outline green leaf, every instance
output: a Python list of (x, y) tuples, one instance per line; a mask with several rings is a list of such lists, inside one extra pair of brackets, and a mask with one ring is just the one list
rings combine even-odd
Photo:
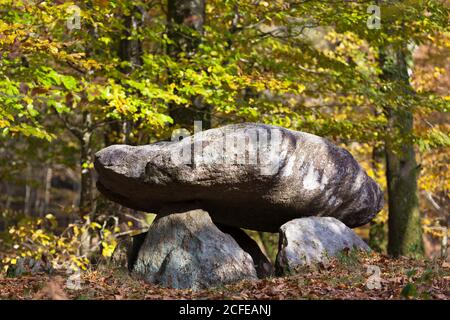
[(61, 76), (61, 80), (64, 86), (67, 90), (72, 90), (76, 89), (77, 85), (77, 82), (75, 78), (71, 76)]
[(409, 282), (402, 290), (401, 292), (401, 296), (405, 298), (410, 298), (417, 297), (417, 289), (415, 285), (413, 283)]
[(40, 114), (39, 113), (37, 110), (35, 110), (33, 105), (32, 104), (28, 104), (27, 106), (27, 110), (29, 113), (31, 117), (35, 117)]

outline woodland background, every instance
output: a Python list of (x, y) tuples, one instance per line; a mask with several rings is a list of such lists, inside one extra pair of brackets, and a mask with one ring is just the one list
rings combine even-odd
[[(348, 149), (385, 191), (385, 207), (375, 220), (357, 231), (379, 255), (380, 264), (421, 265), (420, 278), (427, 269), (423, 261), (445, 261), (450, 213), (450, 115), (450, 38), (448, 1), (348, 1), (171, 0), (115, 1), (100, 0), (78, 1), (0, 0), (0, 264), (1, 270), (0, 287), (8, 288), (10, 278), (18, 278), (11, 290), (0, 291), (0, 296), (26, 298), (23, 292), (37, 290), (32, 283), (55, 272), (80, 273), (94, 277), (102, 265), (123, 264), (123, 252), (131, 236), (144, 232), (153, 219), (153, 215), (130, 210), (108, 201), (96, 191), (92, 154), (106, 146), (117, 143), (140, 145), (170, 138), (173, 129), (186, 128), (193, 132), (193, 120), (203, 120), (203, 129), (244, 121), (268, 123), (323, 136)], [(273, 260), (277, 249), (277, 234), (249, 232)], [(414, 275), (404, 273), (398, 292), (417, 292), (407, 287)], [(449, 298), (449, 284), (447, 280), (434, 298)], [(390, 298), (392, 294), (377, 293), (379, 297)]]

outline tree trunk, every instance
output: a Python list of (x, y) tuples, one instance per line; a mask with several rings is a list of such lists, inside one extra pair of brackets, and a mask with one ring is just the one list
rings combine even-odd
[[(414, 144), (411, 138), (413, 131), (413, 116), (410, 110), (411, 106), (406, 101), (402, 106), (395, 108), (386, 107), (386, 113), (388, 117), (388, 128), (390, 135), (385, 144), (386, 170), (388, 189), (389, 216), (388, 225), (388, 253), (394, 256), (406, 255), (415, 256), (423, 254), (423, 248), (420, 219), (417, 178), (419, 171), (415, 156)], [(397, 86), (405, 92), (398, 92), (405, 97), (414, 93), (410, 85), (406, 57), (408, 51), (405, 44), (402, 48), (392, 49), (381, 52), (380, 56), (382, 60), (383, 72), (383, 77)]]
[(203, 33), (203, 29), (205, 17), (205, 0), (168, 0), (168, 7), (167, 17), (168, 23), (168, 36), (175, 42), (168, 47), (169, 54), (175, 57), (180, 53), (184, 52), (188, 56), (192, 55), (198, 47), (201, 41), (201, 36)]
[(9, 190), (10, 190), (10, 186), (9, 183), (7, 183), (5, 184), (6, 192), (6, 199), (5, 208), (7, 211), (10, 207), (12, 199), (12, 197)]
[(47, 210), (49, 209), (49, 206), (51, 194), (51, 182), (53, 174), (53, 172), (51, 164), (50, 164), (47, 169), (45, 177), (44, 197), (42, 212), (43, 215), (47, 214)]
[[(124, 28), (124, 32), (120, 41), (118, 54), (121, 60), (129, 63), (128, 66), (120, 68), (122, 73), (130, 73), (142, 65), (142, 55), (143, 51), (142, 46), (142, 42), (138, 39), (132, 36), (139, 33), (139, 29), (142, 28), (145, 16), (145, 8), (140, 6), (133, 6), (132, 9), (128, 15), (123, 15), (122, 20)], [(116, 143), (131, 144), (130, 138), (133, 126), (132, 120), (126, 119), (121, 123), (109, 126), (110, 131), (106, 133), (107, 140), (111, 140), (109, 135), (112, 135), (112, 141), (106, 141), (106, 145), (112, 144), (110, 142)]]
[(24, 209), (24, 214), (26, 215), (30, 215), (31, 211), (31, 195), (32, 189), (31, 185), (32, 175), (32, 168), (30, 164), (28, 164), (26, 170), (26, 181), (25, 190)]
[(79, 203), (80, 213), (82, 216), (86, 214), (90, 213), (91, 188), (91, 178), (89, 166), (91, 162), (91, 158), (89, 154), (91, 150), (87, 144), (81, 144), (81, 155), (80, 160), (81, 172), (80, 195), (80, 199)]
[(144, 11), (142, 8), (135, 6), (129, 16), (123, 16), (123, 23), (125, 28), (124, 37), (120, 40), (119, 54), (120, 58), (124, 61), (130, 62), (130, 66), (121, 70), (124, 72), (129, 72), (133, 70), (137, 66), (142, 66), (142, 45), (140, 39), (129, 38), (142, 26), (144, 15)]
[[(87, 215), (92, 215), (94, 206), (93, 203), (93, 189), (92, 168), (93, 162), (91, 144), (92, 137), (92, 133), (88, 128), (82, 135), (80, 142), (80, 157), (81, 175), (80, 192), (79, 211), (80, 217)], [(87, 126), (89, 128), (91, 124), (91, 115), (86, 112), (83, 116), (84, 122)]]
[[(387, 148), (386, 153), (388, 193), (389, 201), (389, 221), (388, 219), (389, 232), (388, 253), (394, 256), (405, 255), (419, 255), (423, 254), (423, 248), (421, 230), (419, 204), (417, 193), (418, 168), (415, 157), (415, 152), (412, 143), (406, 143), (400, 152)], [(400, 119), (397, 115), (390, 115), (391, 125), (404, 126), (407, 131), (412, 125), (412, 114), (407, 117), (403, 115)]]
[[(369, 244), (370, 248), (378, 252), (385, 252), (387, 247), (387, 227), (385, 223), (378, 223), (372, 220), (370, 224), (369, 235)], [(374, 144), (372, 152), (372, 162), (371, 160), (373, 171), (378, 174), (377, 168), (377, 164), (383, 163), (385, 159), (385, 154), (384, 147), (375, 145)], [(375, 113), (375, 116), (379, 116), (380, 114)]]
[[(177, 58), (180, 53), (184, 53), (187, 58), (193, 55), (201, 42), (201, 36), (203, 32), (205, 17), (205, 0), (168, 0), (168, 36), (174, 43), (168, 46), (168, 52), (172, 57)], [(190, 108), (173, 104), (169, 106), (170, 115), (176, 123), (186, 128), (192, 128), (194, 121), (197, 120), (202, 121), (202, 126), (205, 130), (211, 127), (211, 106), (204, 103), (201, 96), (193, 98)]]

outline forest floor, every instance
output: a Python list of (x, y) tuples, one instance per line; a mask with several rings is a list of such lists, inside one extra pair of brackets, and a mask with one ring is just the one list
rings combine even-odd
[(243, 281), (235, 284), (207, 290), (198, 291), (169, 289), (147, 284), (142, 281), (131, 278), (123, 268), (104, 265), (82, 273), (79, 288), (71, 289), (66, 275), (28, 275), (15, 278), (0, 277), (0, 299), (110, 299), (114, 300), (133, 299), (324, 299), (443, 299), (450, 300), (450, 263), (439, 260), (417, 260), (406, 258), (392, 259), (386, 256), (373, 253), (367, 256), (354, 256), (348, 254), (332, 260), (326, 265), (300, 270), (298, 274), (286, 277), (277, 277), (254, 281)]

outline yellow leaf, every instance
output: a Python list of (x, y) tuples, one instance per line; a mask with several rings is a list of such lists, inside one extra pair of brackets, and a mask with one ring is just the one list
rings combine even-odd
[(95, 222), (93, 222), (89, 225), (93, 228), (96, 228), (101, 229), (102, 227), (99, 223)]
[(108, 243), (104, 241), (102, 243), (103, 248), (102, 251), (102, 255), (105, 257), (111, 257), (114, 252), (115, 249), (117, 244), (116, 241), (113, 240), (111, 243)]

